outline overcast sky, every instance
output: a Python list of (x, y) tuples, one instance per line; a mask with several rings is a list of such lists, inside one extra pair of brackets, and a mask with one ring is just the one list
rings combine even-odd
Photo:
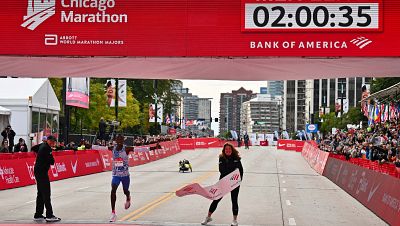
[[(260, 92), (260, 87), (267, 87), (267, 81), (239, 81), (217, 80), (181, 80), (184, 88), (189, 88), (189, 92), (202, 98), (212, 98), (212, 103), (211, 110), (212, 118), (219, 118), (220, 93), (231, 92), (233, 90), (237, 90), (242, 87), (248, 90), (252, 90), (254, 94)], [(219, 123), (212, 122), (212, 128), (215, 132), (216, 136), (219, 132)]]

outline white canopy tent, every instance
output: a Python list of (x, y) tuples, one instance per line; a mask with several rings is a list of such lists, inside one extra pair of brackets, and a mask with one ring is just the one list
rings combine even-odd
[(8, 125), (10, 124), (11, 110), (8, 109), (1, 106), (0, 107), (0, 129), (4, 128)]
[[(60, 104), (54, 91), (48, 79), (38, 78), (0, 78), (0, 105), (7, 109), (9, 113), (9, 123), (16, 134), (14, 142), (17, 143), (18, 139), (21, 138), (25, 139), (26, 143), (30, 146), (30, 135), (32, 135), (34, 144), (40, 140), (42, 136), (48, 133), (58, 133), (58, 117), (60, 109)], [(0, 130), (3, 130), (5, 126), (1, 125)]]

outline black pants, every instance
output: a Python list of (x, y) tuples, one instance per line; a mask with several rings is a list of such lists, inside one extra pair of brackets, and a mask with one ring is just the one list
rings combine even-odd
[(35, 216), (38, 216), (37, 217), (42, 215), (44, 211), (44, 207), (46, 207), (46, 217), (52, 217), (53, 215), (53, 211), (51, 203), (51, 196), (50, 181), (47, 173), (36, 173), (35, 171), (35, 176), (37, 184), (37, 190), (36, 207), (36, 211)]
[[(238, 205), (238, 197), (240, 186), (231, 191), (232, 210), (233, 215), (238, 215), (239, 208)], [(209, 210), (209, 212), (213, 213), (216, 209), (218, 205), (222, 198), (221, 199), (215, 200), (211, 203)]]

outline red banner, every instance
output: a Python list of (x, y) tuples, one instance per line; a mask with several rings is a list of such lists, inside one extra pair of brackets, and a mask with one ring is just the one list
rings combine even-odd
[(196, 138), (195, 141), (195, 149), (200, 148), (209, 148), (208, 142), (210, 141), (208, 139), (210, 138)]
[(286, 140), (280, 139), (278, 140), (277, 149), (283, 150), (287, 150), (301, 152), (303, 148), (305, 141), (297, 140)]
[[(95, 173), (102, 172), (104, 167), (99, 154), (88, 151), (80, 151), (76, 154), (68, 155), (58, 155), (54, 156), (55, 160), (55, 164), (49, 169), (49, 176), (51, 181), (63, 179)], [(22, 159), (0, 160), (0, 190), (28, 185), (35, 184), (34, 173), (34, 166), (35, 158), (26, 158)], [(54, 152), (58, 154), (62, 152)]]
[(0, 190), (30, 185), (35, 184), (34, 169), (34, 164), (35, 158), (25, 158), (23, 159), (0, 160)]
[(195, 148), (195, 139), (189, 138), (180, 138), (179, 140), (179, 144), (180, 148), (184, 150), (189, 150), (187, 149), (191, 150)]
[(327, 160), (328, 160), (329, 154), (328, 152), (324, 152), (318, 149), (318, 148), (307, 142), (306, 142), (302, 150), (302, 155), (313, 169), (322, 175), (324, 171)]
[(108, 171), (112, 170), (112, 160), (113, 162), (112, 156), (112, 152), (109, 150), (100, 150), (98, 151), (100, 158), (101, 158), (103, 163), (103, 167), (104, 171)]
[(326, 165), (326, 168), (323, 175), (329, 179), (351, 195), (369, 209), (389, 224), (399, 226), (400, 224), (400, 180), (394, 177), (377, 172), (340, 160), (333, 158), (329, 158)]
[(354, 0), (333, 0), (323, 1), (303, 0), (281, 1), (231, 0), (212, 0), (194, 1), (182, 0), (158, 1), (133, 1), (111, 0), (90, 4), (86, 1), (63, 1), (3, 0), (0, 15), (2, 30), (0, 55), (115, 56), (326, 56), (397, 56), (400, 51), (400, 44), (397, 40), (400, 33), (396, 25), (400, 23), (399, 10), (400, 4), (399, 0)]

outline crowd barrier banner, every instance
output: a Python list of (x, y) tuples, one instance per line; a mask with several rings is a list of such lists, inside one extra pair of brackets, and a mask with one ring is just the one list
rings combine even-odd
[(112, 160), (113, 162), (112, 156), (112, 152), (109, 150), (99, 150), (98, 153), (101, 159), (102, 159), (103, 165), (103, 169), (104, 171), (108, 171), (112, 170)]
[[(97, 153), (84, 151), (80, 151), (70, 155), (58, 155), (59, 152), (54, 152), (55, 164), (49, 168), (49, 177), (51, 181), (59, 180), (79, 176), (102, 172), (104, 169), (104, 164), (99, 154)], [(21, 159), (0, 160), (0, 190), (35, 184), (34, 170), (35, 158), (25, 158)]]
[(196, 149), (198, 148), (200, 149), (209, 148), (208, 141), (209, 143), (209, 138), (196, 138), (195, 140), (195, 144), (194, 148)]
[(329, 158), (326, 165), (326, 168), (323, 175), (340, 187), (389, 224), (399, 226), (400, 224), (400, 180), (394, 177), (370, 170), (348, 162), (333, 158)]
[(180, 138), (179, 141), (179, 145), (182, 150), (193, 150), (195, 147), (195, 139), (189, 138)]
[(329, 155), (329, 153), (328, 152), (324, 152), (318, 149), (318, 148), (307, 142), (304, 145), (302, 152), (302, 155), (313, 169), (322, 175), (324, 171)]
[(208, 147), (211, 148), (221, 147), (220, 140), (217, 138), (206, 138), (208, 139), (207, 143), (208, 141)]
[[(55, 164), (49, 169), (49, 176), (51, 181), (59, 180), (79, 176), (112, 170), (112, 152), (106, 147), (95, 146), (96, 150), (76, 151), (70, 150), (54, 152)], [(18, 154), (0, 155), (0, 190), (30, 185), (35, 184), (34, 169), (35, 158), (33, 158), (33, 153), (16, 153)], [(147, 163), (151, 161), (155, 161), (159, 159), (173, 155), (181, 151), (178, 141), (174, 140), (175, 141), (160, 142), (161, 149), (150, 150), (150, 146), (151, 145), (145, 146), (134, 147), (134, 151), (129, 153), (129, 166), (134, 166)], [(157, 145), (153, 144), (151, 146), (154, 147)]]
[(301, 152), (303, 148), (305, 141), (299, 140), (289, 140), (279, 139), (277, 145), (277, 149), (283, 150), (287, 150)]
[(35, 184), (34, 170), (34, 166), (35, 158), (25, 158), (23, 159), (0, 160), (0, 190), (30, 185)]

